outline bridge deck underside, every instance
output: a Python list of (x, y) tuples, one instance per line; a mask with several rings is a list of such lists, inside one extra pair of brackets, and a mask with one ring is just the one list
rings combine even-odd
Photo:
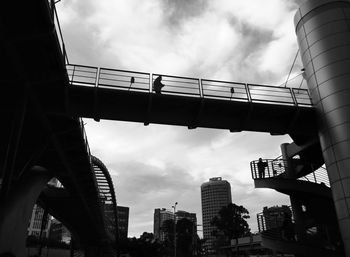
[(71, 115), (90, 118), (141, 122), (146, 124), (150, 123), (187, 126), (190, 128), (200, 127), (221, 129), (225, 129), (235, 132), (246, 130), (251, 131), (268, 132), (272, 134), (289, 134), (299, 136), (311, 136), (315, 135), (315, 113), (313, 108), (263, 103), (254, 103), (180, 96), (176, 95), (159, 95), (151, 93), (120, 90), (114, 89), (77, 86), (72, 85), (69, 89), (69, 111)]

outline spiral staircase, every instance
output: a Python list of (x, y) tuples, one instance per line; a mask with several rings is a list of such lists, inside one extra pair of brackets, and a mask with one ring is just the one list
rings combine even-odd
[(283, 155), (273, 159), (263, 159), (255, 160), (250, 163), (252, 177), (256, 188), (269, 188), (290, 196), (292, 205), (287, 210), (271, 212), (265, 210), (257, 215), (258, 227), (262, 237), (262, 245), (278, 253), (309, 257), (315, 256), (336, 257), (344, 256), (334, 206), (327, 171), (324, 167), (319, 165), (323, 162), (316, 158), (312, 161), (305, 161), (303, 153), (309, 148), (299, 149), (301, 151), (288, 151), (293, 148), (297, 148), (295, 144), (284, 144), (286, 147), (284, 151), (281, 145)]

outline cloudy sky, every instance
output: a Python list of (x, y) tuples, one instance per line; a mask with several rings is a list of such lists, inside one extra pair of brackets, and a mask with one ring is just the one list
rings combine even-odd
[[(62, 0), (57, 6), (70, 63), (146, 72), (261, 84), (280, 85), (285, 82), (297, 51), (296, 37), (294, 32), (293, 17), (301, 0), (149, 0), (145, 1), (135, 0)], [(143, 231), (153, 232), (153, 213), (155, 208), (170, 208), (177, 200), (179, 209), (197, 213), (198, 223), (202, 223), (200, 195), (200, 185), (211, 177), (221, 176), (231, 183), (233, 203), (244, 205), (252, 215), (249, 221), (252, 231), (257, 231), (256, 214), (262, 211), (263, 207), (278, 204), (289, 204), (289, 198), (270, 189), (254, 189), (254, 184), (250, 174), (250, 161), (260, 158), (274, 158), (280, 155), (280, 143), (291, 142), (289, 136), (272, 136), (268, 134), (251, 132), (233, 133), (227, 131), (199, 128), (191, 131), (186, 128), (152, 124), (146, 127), (142, 124), (113, 121), (96, 122), (86, 118), (86, 128), (92, 153), (103, 161), (112, 175), (116, 189), (118, 204), (130, 207), (129, 236), (139, 236)], [(298, 58), (290, 78), (300, 73), (300, 62)], [(290, 85), (300, 85), (294, 79)]]

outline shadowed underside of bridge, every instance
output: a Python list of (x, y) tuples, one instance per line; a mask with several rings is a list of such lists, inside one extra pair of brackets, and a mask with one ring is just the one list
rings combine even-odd
[(114, 89), (77, 86), (71, 86), (69, 89), (69, 113), (74, 116), (86, 117), (90, 118), (128, 121), (139, 122), (146, 124), (152, 123), (185, 126), (191, 128), (202, 127), (206, 128), (225, 129), (233, 132), (246, 131), (253, 131), (266, 132), (277, 135), (288, 134), (296, 138), (311, 137), (316, 135), (315, 126), (315, 113), (313, 108), (307, 107), (298, 107), (287, 105), (270, 104), (233, 101), (228, 101), (217, 99), (198, 98), (178, 95), (159, 95), (151, 93), (129, 91)]

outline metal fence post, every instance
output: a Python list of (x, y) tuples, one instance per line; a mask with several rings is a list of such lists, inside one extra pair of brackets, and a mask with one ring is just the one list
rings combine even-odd
[(250, 95), (249, 86), (248, 84), (245, 84), (245, 87), (247, 96), (248, 102), (252, 102), (251, 93)]
[(95, 78), (95, 86), (97, 89), (99, 85), (100, 73), (101, 68), (99, 67), (98, 66)]
[(149, 93), (152, 93), (152, 89), (153, 79), (153, 73), (149, 73)]
[(201, 98), (204, 98), (203, 90), (202, 79), (198, 79), (199, 85), (199, 94)]
[(294, 92), (293, 88), (289, 88), (292, 98), (293, 101), (295, 106), (298, 106), (298, 103), (296, 98)]

